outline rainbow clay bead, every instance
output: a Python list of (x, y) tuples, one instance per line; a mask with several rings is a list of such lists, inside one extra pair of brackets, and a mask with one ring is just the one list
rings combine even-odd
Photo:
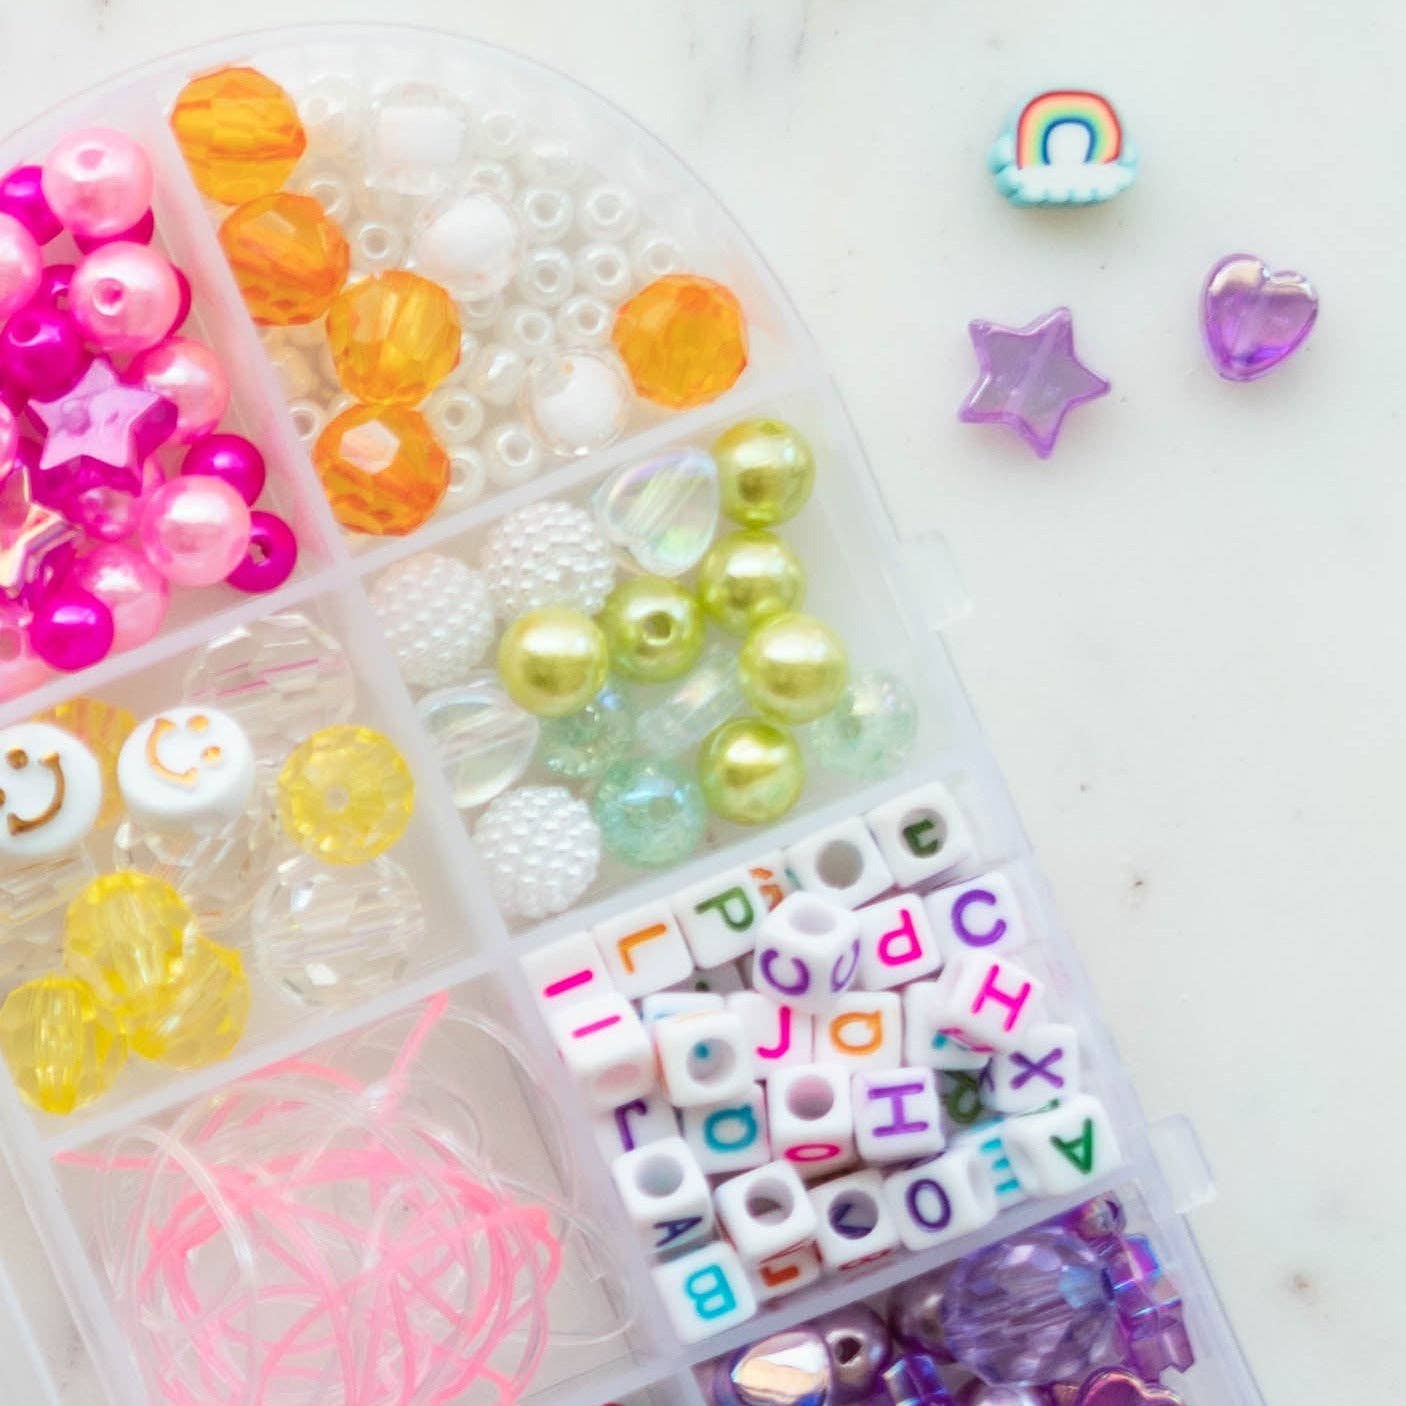
[(598, 620), (607, 640), (612, 667), (627, 678), (638, 682), (667, 683), (687, 673), (699, 659), (704, 643), (703, 615), (695, 596), (675, 582), (654, 575), (630, 578), (617, 585), (607, 600)]
[(339, 228), (313, 198), (283, 191), (243, 203), (226, 217), (218, 231), (219, 242), (254, 321), (268, 325), (304, 324), (324, 315), (345, 283), (350, 261), (349, 247)]
[(722, 818), (743, 825), (758, 825), (773, 822), (788, 813), (800, 797), (806, 777), (800, 751), (793, 737), (781, 727), (756, 718), (742, 718), (723, 724), (705, 739), (698, 759), (699, 775), (703, 795), (711, 810)]
[(527, 612), (512, 623), (504, 633), (498, 650), (498, 671), (509, 694), (518, 705), (539, 717), (558, 718), (581, 710), (595, 698), (605, 683), (609, 658), (606, 636), (597, 624), (584, 614), (566, 607), (550, 606)]
[(363, 279), (344, 290), (331, 302), (326, 321), (328, 344), (340, 383), (350, 394), (367, 403), (416, 405), (426, 397), (459, 363), (461, 330), (455, 305), (443, 287), (419, 275), (398, 269)]
[(717, 439), (711, 452), (718, 467), (722, 509), (725, 515), (746, 528), (770, 527), (794, 517), (808, 499), (814, 483), (815, 461), (809, 444), (793, 426), (775, 419), (751, 419), (733, 426)]
[(127, 1045), (115, 1016), (99, 1004), (90, 987), (73, 975), (48, 975), (21, 985), (9, 993), (0, 1009), (0, 1046), (20, 1095), (32, 1105), (50, 1114), (66, 1115), (94, 1100), (109, 1088), (126, 1061)]
[(132, 1051), (145, 1058), (177, 1069), (199, 1068), (224, 1058), (235, 1048), (245, 1029), (250, 1005), (250, 991), (240, 952), (197, 934), (191, 938), (158, 1007), (144, 1019), (130, 1028), (129, 1037)]
[(729, 533), (711, 546), (699, 566), (698, 595), (704, 610), (711, 619), (729, 633), (741, 636), (770, 616), (797, 609), (804, 599), (806, 585), (803, 567), (795, 551), (778, 535), (764, 530), (746, 530)]
[(747, 637), (739, 656), (739, 675), (744, 693), (754, 708), (766, 718), (793, 725), (814, 721), (830, 711), (838, 702), (848, 682), (848, 658), (843, 644), (832, 629), (813, 617), (794, 611), (768, 618)]

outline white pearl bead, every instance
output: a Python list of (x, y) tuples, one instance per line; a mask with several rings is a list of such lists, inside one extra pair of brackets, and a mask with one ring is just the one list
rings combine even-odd
[(463, 444), (449, 450), (450, 472), (449, 493), (459, 505), (468, 505), (481, 498), (487, 486), (487, 464), (484, 456), (479, 450)]
[(172, 708), (140, 722), (124, 743), (117, 759), (117, 781), (126, 809), (136, 822), (157, 830), (209, 832), (221, 828), (245, 811), (253, 794), (256, 776), (255, 756), (247, 735), (232, 716), (202, 704)]
[(291, 185), (296, 192), (315, 199), (329, 218), (339, 225), (344, 225), (352, 215), (353, 207), (351, 184), (341, 169), (333, 165), (313, 165), (306, 169), (300, 168)]
[(517, 288), (525, 299), (541, 307), (556, 308), (574, 291), (575, 277), (571, 258), (558, 246), (547, 246), (531, 250), (525, 258), (517, 276)]
[(553, 243), (565, 237), (573, 223), (574, 203), (569, 193), (561, 189), (532, 185), (522, 193), (517, 203), (522, 217), (526, 238), (529, 243)]
[(289, 402), (287, 409), (294, 434), (301, 443), (310, 446), (319, 436), (327, 421), (326, 411), (319, 402), (309, 397)]
[(482, 188), (507, 203), (511, 203), (517, 188), (516, 178), (508, 166), (497, 160), (480, 159), (471, 163), (466, 170), (466, 182), (470, 189)]
[(572, 352), (550, 360), (544, 359), (532, 365), (524, 391), (524, 410), (536, 434), (548, 448), (561, 455), (579, 455), (606, 445), (619, 435), (627, 419), (630, 396), (629, 387), (618, 365), (610, 357), (586, 352)]
[(489, 405), (505, 406), (516, 398), (526, 371), (526, 363), (521, 353), (515, 349), (499, 343), (490, 343), (482, 348), (475, 359), (470, 378), (473, 390)]
[(557, 336), (564, 346), (594, 346), (603, 344), (609, 336), (613, 320), (613, 309), (600, 299), (588, 294), (580, 294), (570, 298), (556, 314)]
[(587, 240), (622, 241), (635, 230), (639, 216), (638, 204), (633, 193), (624, 186), (609, 183), (592, 187), (582, 199), (577, 214), (577, 226)]
[(364, 92), (352, 81), (343, 75), (330, 74), (316, 80), (299, 92), (298, 111), (311, 150), (344, 156), (353, 151), (361, 140), (366, 116)]
[(422, 411), (436, 436), (446, 447), (470, 444), (476, 437), (484, 426), (485, 413), (482, 401), (470, 391), (459, 386), (449, 385), (436, 390), (424, 403)]
[(361, 221), (348, 232), (352, 264), (359, 271), (374, 273), (400, 266), (404, 262), (405, 240), (400, 230), (386, 220), (372, 218)]
[(598, 242), (587, 246), (578, 252), (575, 261), (575, 272), (578, 283), (583, 290), (607, 300), (620, 301), (629, 293), (633, 281), (631, 266), (623, 248), (613, 244)]
[(462, 299), (482, 298), (498, 293), (510, 283), (521, 264), (522, 238), (516, 217), (500, 199), (486, 190), (475, 190), (452, 199), (435, 211), (418, 231), (415, 240), (415, 256), (420, 272), (445, 286), (454, 297)]
[(486, 458), (487, 475), (496, 486), (504, 488), (516, 486), (531, 480), (539, 471), (542, 461), (542, 450), (523, 424), (509, 420), (495, 428), (488, 438)]
[(541, 353), (552, 345), (555, 337), (555, 325), (549, 312), (540, 307), (529, 304), (519, 304), (508, 309), (498, 327), (503, 341), (530, 358)]
[(501, 160), (513, 154), (523, 139), (523, 124), (518, 115), (509, 109), (496, 107), (483, 112), (477, 122), (477, 144), (493, 157)]
[(536, 184), (569, 187), (577, 183), (583, 174), (582, 165), (577, 155), (565, 141), (557, 137), (543, 134), (531, 138), (518, 156), (518, 164), (528, 181)]
[(631, 261), (637, 278), (642, 282), (647, 283), (679, 271), (683, 266), (682, 251), (672, 237), (659, 230), (648, 230), (637, 236), (631, 246)]
[(505, 300), (500, 292), (480, 297), (470, 297), (457, 300), (461, 328), (474, 332), (486, 332), (494, 327), (502, 313)]

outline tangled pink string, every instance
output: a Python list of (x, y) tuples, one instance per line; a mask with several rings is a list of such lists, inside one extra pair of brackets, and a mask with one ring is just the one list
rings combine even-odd
[(99, 1227), (109, 1271), (156, 1398), (180, 1406), (436, 1406), (475, 1388), (473, 1400), (504, 1406), (520, 1399), (548, 1344), (547, 1295), (560, 1272), (562, 1252), (547, 1205), (517, 1199), (437, 1109), (434, 1118), (417, 1106), (407, 1081), (422, 1045), (446, 1009), (442, 995), (430, 1002), (384, 1079), (367, 1085), (325, 1065), (293, 1060), (236, 1084), (185, 1112), (172, 1129), (139, 1129), (102, 1156), (70, 1159), (101, 1169)]

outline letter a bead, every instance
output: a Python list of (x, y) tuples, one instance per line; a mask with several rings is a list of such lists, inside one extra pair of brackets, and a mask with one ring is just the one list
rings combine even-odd
[(709, 1238), (714, 1224), (714, 1208), (706, 1178), (683, 1139), (676, 1137), (656, 1142), (621, 1155), (612, 1163), (611, 1174), (628, 1213), (650, 1254), (670, 1253)]
[(1063, 1195), (1077, 1190), (1119, 1165), (1122, 1159), (1112, 1125), (1100, 1100), (1083, 1093), (1052, 1109), (1006, 1120), (1002, 1127), (1007, 1153), (1021, 1183), (1047, 1195)]

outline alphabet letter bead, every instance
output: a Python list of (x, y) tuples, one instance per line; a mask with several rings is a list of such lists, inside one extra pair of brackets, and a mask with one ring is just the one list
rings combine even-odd
[(653, 1273), (656, 1288), (665, 1306), (676, 1334), (685, 1343), (697, 1342), (749, 1320), (756, 1313), (757, 1302), (740, 1259), (731, 1247), (713, 1242), (656, 1268)]
[(649, 1253), (671, 1252), (708, 1239), (714, 1224), (714, 1210), (706, 1178), (683, 1139), (676, 1137), (653, 1143), (617, 1157), (611, 1167), (612, 1176), (629, 1215)]
[(776, 1069), (814, 1062), (814, 1017), (789, 1005), (776, 1002), (756, 991), (740, 991), (727, 996), (727, 1007), (740, 1016), (752, 1054), (757, 1077), (765, 1079)]
[(559, 1009), (614, 990), (599, 951), (587, 933), (582, 932), (565, 937), (529, 953), (521, 959), (523, 969), (539, 1005), (544, 1011)]
[(654, 993), (643, 998), (639, 1006), (641, 1017), (647, 1027), (670, 1016), (692, 1014), (724, 1009), (725, 1005), (724, 998), (716, 993), (687, 990), (674, 990)]
[(991, 1119), (954, 1136), (949, 1141), (950, 1151), (969, 1150), (982, 1162), (1000, 1209), (1005, 1209), (1028, 1199), (1033, 1188), (1022, 1181), (1008, 1153), (1005, 1134), (1012, 1120)]
[(1055, 1108), (1007, 1120), (1003, 1126), (1007, 1152), (1020, 1180), (1042, 1193), (1055, 1196), (1077, 1191), (1090, 1181), (1115, 1168), (1122, 1160), (1110, 1120), (1100, 1101), (1088, 1094), (1079, 1094)]
[(883, 1181), (878, 1171), (866, 1170), (836, 1178), (813, 1187), (808, 1192), (818, 1220), (816, 1241), (822, 1260), (826, 1267), (835, 1272), (884, 1257), (898, 1247), (901, 1238), (883, 1193)]
[(832, 1008), (837, 998), (852, 985), (858, 974), (860, 946), (859, 925), (852, 912), (805, 891), (789, 895), (762, 923), (752, 969), (753, 985), (761, 994), (804, 1011), (819, 1012)]
[(630, 1100), (605, 1114), (598, 1114), (593, 1120), (597, 1143), (606, 1160), (612, 1162), (620, 1155), (661, 1140), (678, 1136), (679, 1131), (674, 1110), (658, 1093)]
[(949, 791), (934, 782), (872, 810), (865, 818), (896, 883), (908, 888), (951, 872), (970, 858), (973, 846), (969, 826)]
[(796, 886), (786, 867), (783, 854), (780, 850), (770, 852), (753, 860), (747, 868), (768, 911), (774, 910), (786, 896), (795, 891)]
[(655, 1086), (654, 1048), (635, 1010), (623, 996), (613, 993), (548, 1013), (548, 1021), (557, 1045), (567, 1065), (580, 1084), (591, 1107), (606, 1112), (648, 1094)]
[(973, 951), (988, 955), (1006, 955), (1027, 945), (1029, 938), (1028, 928), (1014, 886), (1004, 874), (993, 871), (973, 880), (937, 889), (927, 895), (924, 902), (941, 955), (946, 958)]
[(1042, 1022), (1043, 985), (1023, 968), (1009, 958), (988, 958), (971, 952), (947, 963), (938, 979), (938, 1000), (947, 1033), (953, 1033), (973, 1049), (1015, 1049), (1027, 1031)]
[(857, 1073), (853, 1077), (852, 1092), (857, 1148), (861, 1159), (872, 1164), (916, 1160), (941, 1152), (945, 1142), (933, 1069), (921, 1067), (901, 1067), (878, 1071)]
[(855, 1147), (849, 1070), (841, 1066), (816, 1064), (774, 1070), (768, 1086), (768, 1108), (773, 1154), (791, 1162), (803, 1177), (823, 1175), (849, 1164), (854, 1155)]
[(749, 1283), (756, 1297), (764, 1301), (775, 1299), (807, 1287), (819, 1279), (823, 1270), (818, 1250), (813, 1244), (807, 1244), (757, 1264), (746, 1266)]
[(979, 1070), (984, 1068), (990, 1057), (987, 1053), (973, 1051), (944, 1030), (946, 1013), (941, 1004), (939, 983), (935, 981), (919, 981), (907, 986), (902, 993), (902, 1008), (904, 1061), (910, 1065), (923, 1065), (942, 1070)]
[(681, 1115), (683, 1135), (704, 1172), (710, 1176), (743, 1172), (767, 1163), (771, 1155), (765, 1098), (762, 1086), (754, 1082), (742, 1097), (715, 1106), (686, 1108)]
[(640, 908), (596, 926), (592, 934), (607, 969), (617, 988), (628, 997), (638, 998), (684, 981), (694, 970), (693, 960), (671, 911), (663, 903)]
[(922, 901), (914, 895), (903, 894), (861, 908), (856, 915), (861, 927), (861, 953), (859, 982), (866, 990), (887, 990), (930, 975), (940, 969), (942, 958)]
[(123, 744), (117, 761), (117, 780), (124, 804), (135, 821), (155, 830), (211, 832), (222, 828), (245, 811), (254, 790), (256, 771), (253, 749), (242, 727), (230, 715), (202, 705), (175, 707), (139, 723)]
[(736, 960), (754, 949), (758, 929), (769, 908), (748, 868), (737, 868), (682, 892), (673, 899), (672, 908), (696, 964), (705, 968)]
[(775, 1161), (725, 1181), (714, 1192), (717, 1215), (722, 1227), (743, 1260), (756, 1265), (811, 1242), (818, 1228), (815, 1209), (797, 1172), (789, 1162)]
[(753, 1084), (753, 1066), (741, 1018), (723, 1008), (690, 1015), (673, 1016), (656, 1022), (652, 1028), (662, 1082), (671, 1101), (680, 1109), (713, 1105), (744, 1097)]
[(740, 963), (725, 963), (715, 967), (696, 970), (683, 985), (686, 990), (719, 994), (725, 997), (735, 992), (750, 989), (750, 981), (745, 977)]
[(816, 1021), (816, 1059), (818, 1063), (834, 1062), (850, 1070), (891, 1068), (900, 1062), (902, 1045), (901, 1002), (897, 993), (855, 991), (839, 997), (833, 1008)]
[(877, 897), (893, 886), (894, 878), (870, 831), (862, 821), (855, 818), (830, 827), (788, 848), (785, 852), (785, 864), (801, 889), (818, 895), (840, 906), (853, 909)]
[(885, 1198), (903, 1244), (909, 1251), (919, 1251), (981, 1228), (995, 1217), (999, 1203), (986, 1165), (973, 1147), (958, 1148), (914, 1167), (889, 1174), (884, 1180)]
[(1024, 1114), (1043, 1107), (1053, 1099), (1067, 1099), (1078, 1090), (1080, 1061), (1076, 1031), (1068, 1025), (1046, 1024), (1029, 1029), (1017, 1049), (998, 1053), (992, 1058), (982, 1082), (983, 1098), (990, 1107), (1004, 1114)]

